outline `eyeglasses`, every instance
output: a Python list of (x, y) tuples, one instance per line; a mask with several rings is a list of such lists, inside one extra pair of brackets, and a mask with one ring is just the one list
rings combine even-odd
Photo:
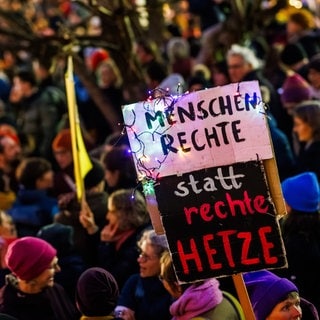
[(150, 256), (142, 252), (141, 252), (138, 257), (142, 262), (146, 262), (155, 258), (158, 258), (158, 256), (154, 255), (150, 255)]
[(228, 65), (228, 69), (238, 69), (242, 68), (245, 64), (243, 63), (240, 64)]

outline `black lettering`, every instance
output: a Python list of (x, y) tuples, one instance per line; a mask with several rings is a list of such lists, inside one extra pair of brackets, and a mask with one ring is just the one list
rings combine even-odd
[(240, 131), (241, 133), (241, 129), (236, 126), (242, 122), (240, 120), (236, 120), (231, 123), (232, 130), (235, 141), (236, 142), (242, 142), (246, 140), (245, 138), (240, 138), (239, 136)]
[[(175, 153), (179, 152), (177, 151), (179, 150), (172, 146), (174, 139), (171, 135), (167, 134), (166, 135), (162, 135), (160, 139), (163, 152), (164, 155), (166, 155), (171, 151)], [(167, 142), (166, 140), (167, 138)]]
[(145, 117), (148, 128), (148, 129), (152, 129), (152, 123), (153, 121), (157, 121), (157, 127), (159, 124), (162, 128), (163, 127), (165, 126), (163, 114), (161, 111), (157, 111), (153, 117), (150, 113), (145, 113)]

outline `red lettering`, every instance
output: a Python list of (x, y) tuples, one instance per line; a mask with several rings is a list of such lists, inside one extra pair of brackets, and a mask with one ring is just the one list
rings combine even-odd
[(198, 208), (194, 207), (188, 208), (184, 207), (184, 211), (186, 218), (187, 222), (189, 225), (192, 224), (191, 214), (193, 213), (198, 214)]
[(209, 215), (207, 214), (211, 211), (210, 210), (211, 207), (209, 203), (205, 203), (200, 206), (200, 213), (201, 217), (203, 220), (208, 222), (212, 220), (213, 218), (213, 214)]
[(269, 207), (267, 203), (263, 208), (263, 206), (265, 202), (265, 197), (260, 195), (259, 195), (254, 198), (254, 207), (257, 212), (262, 213), (267, 213), (269, 211)]
[(227, 203), (230, 209), (231, 214), (232, 216), (236, 216), (235, 206), (239, 206), (242, 215), (246, 215), (246, 211), (245, 206), (242, 200), (233, 200), (228, 192), (227, 194), (226, 192), (226, 197)]
[(228, 263), (230, 267), (235, 267), (235, 263), (233, 258), (232, 251), (230, 243), (229, 236), (236, 233), (238, 231), (234, 230), (228, 230), (226, 231), (221, 231), (216, 234), (220, 236), (221, 235), (224, 248)]
[(251, 232), (239, 232), (237, 236), (239, 239), (243, 239), (244, 240), (243, 242), (241, 256), (241, 263), (245, 265), (259, 264), (260, 260), (259, 258), (249, 258), (248, 256), (250, 245), (252, 240), (252, 236)]
[(207, 255), (210, 267), (211, 270), (220, 269), (222, 268), (222, 264), (220, 263), (215, 263), (213, 259), (213, 255), (216, 255), (217, 251), (217, 250), (210, 247), (208, 242), (214, 239), (214, 237), (212, 234), (208, 234), (203, 237), (203, 240), (205, 251)]
[(214, 210), (217, 216), (218, 217), (222, 219), (223, 219), (227, 218), (227, 212), (222, 213), (220, 209), (220, 208), (225, 206), (223, 201), (217, 201), (214, 206)]
[(274, 248), (274, 244), (270, 242), (268, 242), (266, 238), (266, 234), (271, 232), (272, 230), (270, 226), (265, 226), (267, 227), (261, 227), (258, 232), (260, 237), (262, 246), (263, 254), (265, 261), (268, 264), (274, 264), (278, 262), (278, 258), (274, 256), (272, 257), (270, 254), (270, 250), (268, 249)]
[(188, 265), (187, 261), (190, 260), (194, 260), (195, 263), (198, 271), (203, 271), (203, 269), (201, 261), (194, 239), (190, 239), (190, 245), (191, 253), (188, 254), (184, 252), (182, 244), (180, 240), (177, 241), (177, 248), (179, 256), (182, 266), (184, 274), (189, 274), (190, 271)]
[(246, 191), (244, 191), (244, 198), (243, 200), (246, 206), (247, 210), (248, 213), (253, 214), (254, 212), (253, 208), (251, 207), (251, 203), (252, 199), (250, 197), (249, 199), (248, 192)]
[(220, 200), (216, 202), (212, 205), (209, 203), (204, 203), (198, 207), (192, 207), (188, 208), (184, 207), (184, 213), (186, 218), (187, 224), (191, 225), (193, 221), (191, 216), (194, 214), (200, 214), (201, 219), (206, 222), (211, 222), (214, 218), (214, 214), (218, 218), (225, 219), (229, 216), (235, 217), (237, 213), (236, 210), (239, 209), (241, 215), (245, 216), (248, 214), (252, 214), (257, 213), (264, 214), (268, 212), (269, 208), (268, 204), (265, 200), (265, 197), (262, 195), (258, 195), (253, 198), (249, 196), (247, 191), (244, 191), (243, 195), (243, 199), (233, 199), (229, 193), (226, 193), (226, 202)]

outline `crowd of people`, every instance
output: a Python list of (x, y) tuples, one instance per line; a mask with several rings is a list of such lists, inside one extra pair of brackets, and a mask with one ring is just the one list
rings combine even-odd
[[(177, 279), (165, 234), (157, 234), (153, 229), (144, 195), (139, 184), (127, 137), (124, 131), (111, 132), (106, 120), (80, 81), (76, 78), (76, 93), (84, 141), (93, 166), (84, 179), (85, 201), (79, 203), (76, 193), (71, 137), (67, 119), (67, 102), (63, 86), (50, 71), (50, 63), (29, 56), (23, 61), (13, 52), (3, 52), (0, 76), (0, 319), (56, 319), (113, 319), (136, 320), (244, 319), (244, 314), (232, 286), (222, 280), (213, 278), (194, 283), (182, 284)], [(144, 78), (141, 97), (148, 98), (148, 92), (160, 88), (173, 95), (257, 79), (266, 109), (270, 132), (287, 212), (279, 221), (288, 263), (288, 268), (269, 271), (263, 270), (243, 274), (256, 320), (319, 319), (320, 305), (320, 94), (320, 34), (315, 15), (307, 8), (288, 11), (287, 21), (276, 32), (266, 35), (267, 47), (263, 50), (254, 43), (228, 43), (225, 55), (201, 61), (202, 38), (189, 37), (175, 28), (170, 28), (171, 36), (160, 49), (147, 39), (136, 39), (134, 54), (141, 68)], [(84, 53), (86, 66), (95, 79), (97, 85), (121, 119), (121, 106), (128, 103), (123, 85), (123, 78), (110, 53), (104, 48), (92, 48)], [(219, 7), (215, 6), (215, 15), (208, 20), (208, 15), (202, 15), (201, 28), (206, 31), (219, 22)], [(196, 11), (198, 1), (189, 1), (190, 9)], [(89, 18), (91, 28), (102, 21)], [(69, 9), (68, 14), (75, 19), (76, 13)]]

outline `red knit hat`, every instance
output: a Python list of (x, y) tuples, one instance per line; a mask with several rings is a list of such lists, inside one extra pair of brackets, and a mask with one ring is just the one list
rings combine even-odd
[(97, 68), (101, 62), (108, 59), (109, 58), (109, 54), (106, 50), (102, 49), (97, 49), (92, 55), (90, 58), (92, 71), (96, 71)]
[(30, 281), (38, 276), (45, 270), (49, 267), (52, 261), (56, 255), (56, 249), (47, 242), (39, 238), (33, 237), (24, 237), (18, 239), (10, 244), (7, 251), (5, 258), (6, 264), (13, 274), (14, 274), (19, 278), (26, 281)]
[(70, 130), (71, 129), (62, 129), (56, 136), (53, 141), (52, 143), (52, 147), (53, 151), (55, 151), (59, 149), (63, 149), (72, 151), (71, 135)]
[(306, 100), (310, 100), (311, 98), (311, 88), (307, 81), (298, 74), (294, 74), (292, 75), (287, 77), (283, 84), (282, 89), (281, 99), (283, 103), (299, 103)]

